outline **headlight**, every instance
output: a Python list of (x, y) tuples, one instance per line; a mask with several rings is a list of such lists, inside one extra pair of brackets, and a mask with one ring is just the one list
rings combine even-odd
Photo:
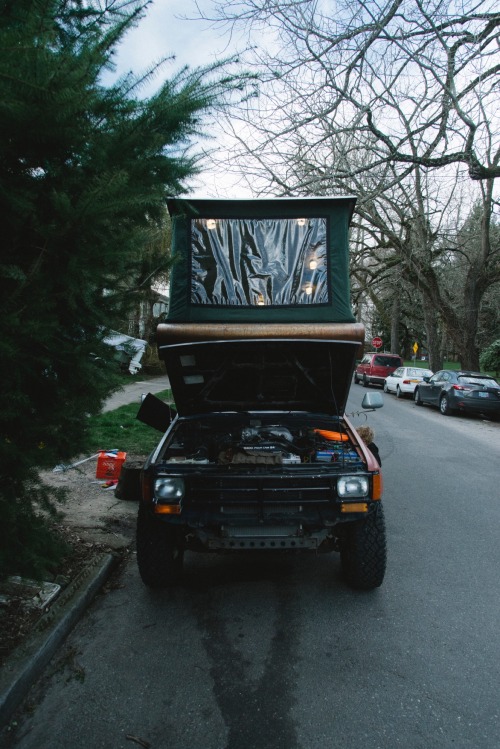
[(154, 487), (154, 497), (157, 502), (164, 503), (171, 503), (180, 502), (184, 495), (184, 480), (180, 477), (163, 477), (155, 480)]
[(369, 488), (369, 482), (367, 476), (358, 476), (354, 475), (352, 476), (343, 476), (338, 479), (337, 484), (337, 490), (338, 496), (342, 498), (363, 497), (368, 496)]

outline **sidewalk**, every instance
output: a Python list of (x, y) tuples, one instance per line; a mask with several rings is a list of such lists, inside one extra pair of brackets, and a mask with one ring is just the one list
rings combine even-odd
[(164, 390), (170, 387), (168, 376), (164, 374), (159, 376), (135, 380), (129, 384), (125, 384), (122, 388), (107, 399), (101, 411), (105, 412), (113, 410), (123, 405), (135, 402), (140, 406), (142, 394), (146, 394), (150, 393), (154, 394)]

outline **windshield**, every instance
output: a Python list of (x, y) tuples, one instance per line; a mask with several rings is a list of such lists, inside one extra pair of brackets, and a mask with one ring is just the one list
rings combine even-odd
[(432, 371), (419, 368), (409, 368), (405, 371), (407, 371), (407, 375), (411, 377), (417, 377), (432, 376)]
[(377, 355), (374, 360), (374, 364), (381, 366), (392, 367), (396, 367), (400, 366), (401, 362), (399, 358), (389, 356)]
[(496, 388), (500, 388), (500, 386), (494, 379), (489, 377), (463, 376), (458, 376), (458, 381), (462, 384), (468, 384), (478, 386), (483, 386)]
[(200, 218), (191, 221), (192, 262), (191, 267), (191, 303), (198, 305), (235, 306), (283, 306), (329, 304), (327, 249), (327, 218), (282, 219)]

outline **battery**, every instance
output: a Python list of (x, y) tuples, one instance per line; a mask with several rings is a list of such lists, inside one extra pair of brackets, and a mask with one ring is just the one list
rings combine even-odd
[(361, 459), (356, 451), (345, 451), (342, 456), (342, 460), (347, 463), (362, 463)]
[(337, 462), (342, 454), (341, 452), (332, 450), (320, 450), (315, 452), (315, 458), (316, 462)]

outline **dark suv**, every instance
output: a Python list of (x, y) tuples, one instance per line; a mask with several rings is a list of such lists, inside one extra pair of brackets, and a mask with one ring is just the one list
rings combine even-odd
[[(150, 394), (143, 403), (138, 417), (165, 433), (142, 471), (142, 492), (137, 525), (137, 560), (143, 582), (150, 587), (170, 586), (181, 578), (184, 552), (339, 552), (345, 580), (356, 589), (373, 589), (381, 584), (385, 575), (386, 547), (380, 466), (344, 414), (357, 355), (364, 339), (364, 327), (354, 320), (349, 302), (347, 234), (354, 198), (333, 198), (248, 201), (178, 201), (168, 205), (174, 220), (174, 257), (168, 320), (157, 328), (158, 353), (165, 364), (175, 403), (175, 412)], [(381, 394), (366, 393), (362, 408), (371, 409), (382, 405)]]
[(393, 373), (397, 368), (403, 365), (403, 361), (400, 356), (388, 353), (381, 353), (371, 352), (365, 354), (355, 370), (354, 377), (354, 383), (362, 382), (365, 387), (371, 384), (383, 386), (386, 377)]

